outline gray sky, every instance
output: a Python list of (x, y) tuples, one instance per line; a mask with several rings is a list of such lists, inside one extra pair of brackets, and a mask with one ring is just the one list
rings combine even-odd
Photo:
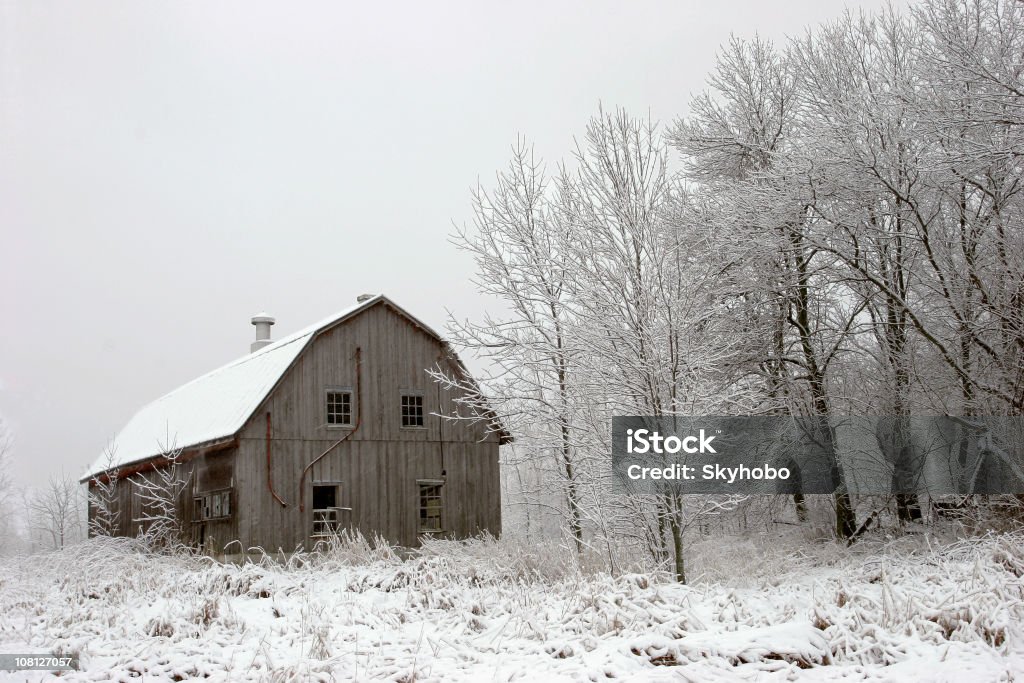
[(685, 112), (690, 94), (702, 89), (718, 48), (732, 32), (746, 38), (758, 33), (778, 41), (842, 13), (844, 6), (874, 8), (882, 3), (831, 0), (695, 2), (336, 3), (130, 2), (62, 3), (0, 0), (0, 411), (16, 436), (14, 477), (33, 486), (61, 467), (77, 477), (137, 408), (171, 389), (248, 351), (251, 315), (264, 308), (277, 317), (276, 339), (348, 306), (359, 292), (383, 292), (436, 328), (443, 328), (446, 308), (473, 319), (492, 304), (475, 293), (468, 283), (473, 263), (446, 241), (453, 223), (470, 219), (470, 187), (504, 167), (517, 135), (525, 135), (551, 163), (565, 155), (600, 101), (666, 122)]

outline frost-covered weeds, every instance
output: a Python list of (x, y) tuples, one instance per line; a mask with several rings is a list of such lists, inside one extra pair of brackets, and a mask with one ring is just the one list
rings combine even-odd
[(940, 544), (904, 540), (849, 550), (782, 537), (706, 541), (693, 550), (707, 559), (694, 586), (679, 586), (658, 575), (580, 572), (564, 550), (509, 540), (433, 541), (405, 557), (383, 543), (347, 537), (318, 553), (225, 566), (204, 557), (154, 554), (128, 539), (96, 539), (55, 553), (2, 560), (0, 584), (0, 647), (7, 651), (32, 650), (79, 654), (84, 670), (66, 677), (70, 680), (128, 680), (142, 675), (166, 680), (421, 680), (592, 679), (675, 676), (691, 680), (815, 678), (826, 679), (968, 677), (972, 680), (997, 680), (1024, 673), (1020, 632), (1024, 623), (1024, 535), (1018, 533)]

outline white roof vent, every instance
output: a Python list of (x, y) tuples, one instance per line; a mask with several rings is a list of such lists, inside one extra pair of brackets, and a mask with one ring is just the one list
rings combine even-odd
[(256, 327), (256, 340), (250, 345), (250, 352), (254, 352), (268, 345), (272, 344), (270, 328), (277, 321), (273, 317), (264, 312), (261, 312), (251, 318), (251, 324)]
[(375, 297), (375, 294), (364, 293), (357, 296), (357, 303), (363, 303)]

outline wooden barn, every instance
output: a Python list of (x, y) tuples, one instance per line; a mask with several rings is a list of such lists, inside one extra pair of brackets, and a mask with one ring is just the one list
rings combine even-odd
[[(140, 483), (168, 470), (164, 450), (181, 449), (174, 468), (181, 488), (176, 507), (185, 540), (212, 553), (234, 555), (259, 547), (268, 552), (308, 549), (343, 529), (358, 530), (368, 537), (381, 536), (398, 545), (415, 547), (426, 533), (461, 539), (485, 531), (498, 536), (501, 526), (498, 448), (509, 437), (489, 415), (479, 420), (450, 420), (438, 416), (466, 412), (455, 402), (461, 397), (433, 380), (427, 369), (438, 367), (467, 379), (465, 368), (440, 336), (386, 297), (362, 295), (355, 306), (279, 341), (270, 341), (271, 318), (262, 314), (252, 319), (258, 335), (250, 354), (187, 383), (139, 410), (82, 479), (94, 493), (105, 483), (105, 494), (114, 534), (135, 535), (149, 516)], [(90, 505), (90, 519), (96, 518), (96, 505)]]

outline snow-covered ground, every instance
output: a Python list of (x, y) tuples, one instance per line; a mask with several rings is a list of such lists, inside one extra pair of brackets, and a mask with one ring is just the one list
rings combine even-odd
[[(236, 566), (196, 558), (164, 557), (136, 552), (129, 542), (93, 541), (56, 553), (0, 561), (0, 650), (79, 654), (82, 671), (62, 675), (61, 680), (391, 680), (397, 681), (568, 680), (888, 680), (1007, 681), (1024, 677), (1024, 536), (1018, 534), (939, 544), (922, 537), (891, 542), (868, 541), (851, 550), (771, 536), (706, 541), (693, 547), (694, 571), (701, 575), (688, 587), (643, 575), (578, 574), (553, 557), (549, 548), (507, 541), (441, 542), (406, 560), (359, 543), (324, 557)], [(0, 673), (0, 680), (47, 680), (51, 674)]]

